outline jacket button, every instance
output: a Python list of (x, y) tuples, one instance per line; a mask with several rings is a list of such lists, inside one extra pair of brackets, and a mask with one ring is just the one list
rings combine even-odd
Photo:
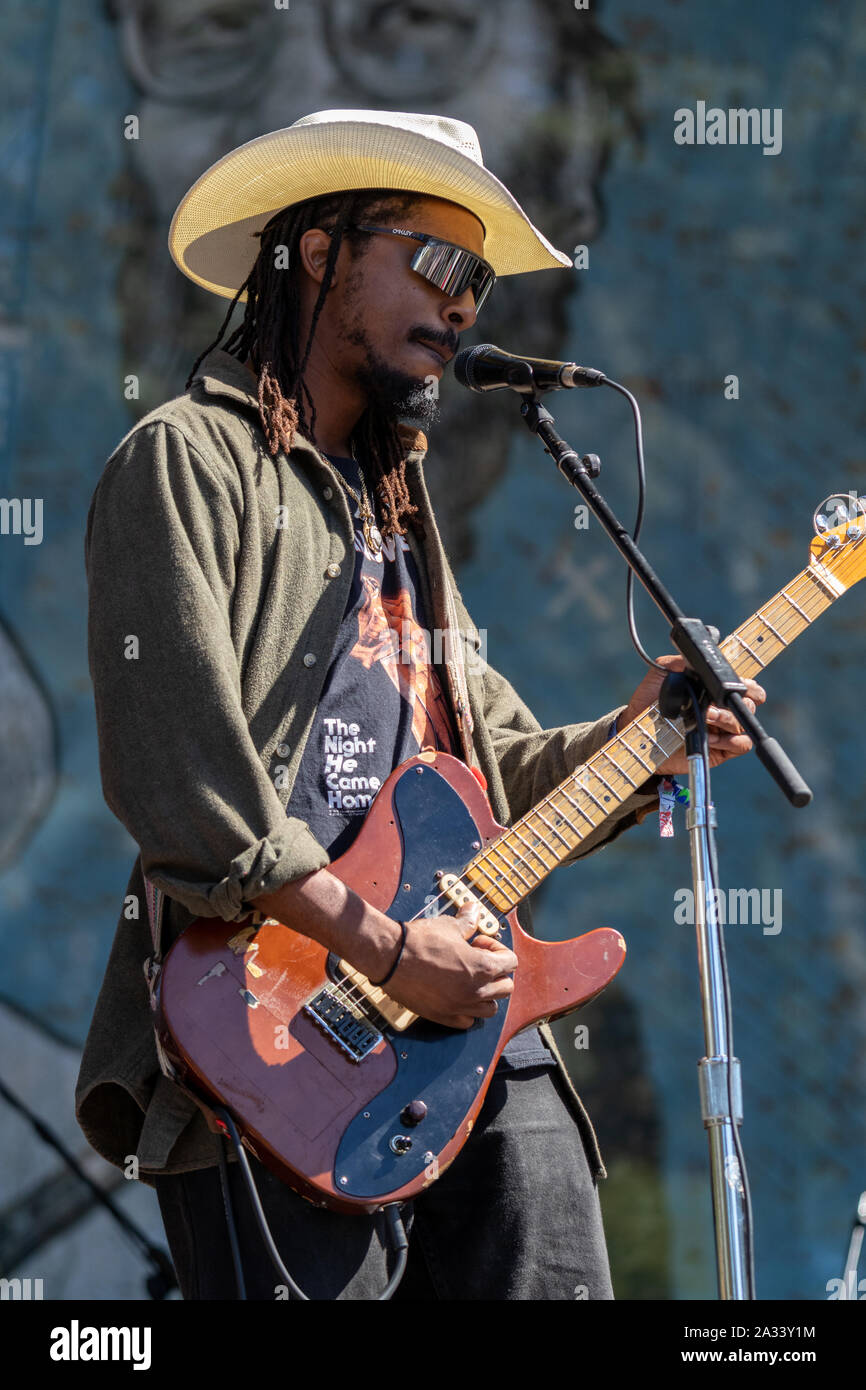
[(323, 490), (323, 496), (326, 500), (330, 500), (333, 495), (333, 491), (330, 486), (326, 486)]
[(276, 750), (279, 757), (287, 757), (291, 751), (290, 746), (284, 743), (278, 743)]
[(332, 578), (336, 578), (341, 573), (341, 569), (339, 565), (335, 563), (332, 563), (327, 566), (326, 574)]
[(307, 667), (311, 667), (315, 664), (317, 659), (315, 653), (306, 653), (303, 659), (304, 665)]

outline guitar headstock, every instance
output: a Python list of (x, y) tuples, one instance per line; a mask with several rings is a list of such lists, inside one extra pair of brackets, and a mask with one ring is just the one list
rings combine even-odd
[(866, 497), (860, 498), (854, 491), (846, 494), (835, 494), (825, 500), (814, 513), (816, 535), (810, 546), (810, 566), (818, 566), (831, 573), (841, 592), (851, 587), (866, 575)]

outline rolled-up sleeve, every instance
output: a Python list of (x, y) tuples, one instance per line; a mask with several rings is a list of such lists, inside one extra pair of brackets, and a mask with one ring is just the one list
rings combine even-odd
[(243, 712), (240, 671), (231, 630), (232, 595), (242, 522), (240, 495), (173, 424), (153, 421), (134, 430), (112, 455), (93, 496), (87, 522), (85, 557), (89, 593), (88, 654), (95, 699), (101, 780), (106, 803), (140, 847), (143, 874), (193, 914), (235, 920), (249, 912), (252, 900), (331, 862), (303, 819), (288, 817), (253, 741)]

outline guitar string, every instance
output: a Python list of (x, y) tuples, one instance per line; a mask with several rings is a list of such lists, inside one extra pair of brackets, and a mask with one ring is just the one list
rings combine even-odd
[[(782, 651), (833, 602), (818, 586), (813, 576), (808, 570), (803, 572), (768, 602), (726, 639), (723, 645), (740, 641), (740, 633), (744, 636), (748, 632), (753, 641), (763, 640), (751, 629), (762, 626), (768, 627), (775, 640), (780, 640)], [(548, 849), (557, 860), (557, 851), (553, 844), (529, 824), (528, 817), (538, 812), (542, 806), (548, 805), (560, 818), (558, 823), (562, 824), (563, 819), (578, 836), (578, 845), (586, 836), (586, 832), (582, 835), (577, 831), (568, 818), (560, 808), (552, 806), (551, 797), (562, 793), (563, 783), (546, 797), (523, 819), (531, 833), (535, 835), (535, 843), (528, 845), (529, 852), (535, 854), (544, 867), (546, 876), (556, 864), (549, 866), (543, 856), (537, 852), (537, 845)], [(607, 743), (583, 768), (576, 771), (569, 780), (575, 782), (575, 790), (579, 791), (584, 790), (577, 781), (578, 777), (592, 770), (592, 762), (601, 757), (609, 756), (608, 751), (613, 744), (622, 744), (625, 750), (640, 764), (643, 760), (638, 757), (626, 741), (626, 736), (632, 733), (638, 732), (636, 728), (648, 715), (661, 717), (656, 705), (645, 711), (623, 731)], [(798, 584), (801, 590), (806, 583), (806, 592), (797, 592), (797, 599), (803, 598), (806, 603), (810, 598), (816, 610), (812, 615), (800, 606), (794, 609), (797, 617), (790, 615), (791, 605), (786, 603), (783, 611), (789, 613), (789, 617), (785, 620), (774, 614), (777, 623), (768, 623), (763, 616), (777, 604), (783, 603), (788, 590), (794, 591), (794, 584)], [(366, 1019), (367, 1015), (365, 1005), (372, 1007), (377, 1013), (381, 1013), (380, 1009), (365, 995), (361, 986), (353, 984), (350, 990), (344, 992), (341, 1001), (356, 1005)], [(473, 882), (472, 886), (476, 891), (476, 898), (480, 901), (489, 900), (492, 906), (491, 892), (498, 891), (503, 898), (508, 896), (502, 889), (497, 887), (494, 874), (482, 870), (494, 886), (491, 890), (480, 890), (480, 885)], [(639, 732), (659, 749), (663, 755), (670, 756), (676, 749), (669, 750), (641, 726)], [(461, 873), (465, 874), (469, 868), (477, 867), (506, 836), (502, 835), (477, 860), (471, 861)], [(774, 652), (768, 661), (761, 664), (760, 659), (751, 649), (750, 642), (745, 648), (754, 661), (759, 664), (759, 669), (763, 669), (781, 652)], [(442, 890), (425, 909), (424, 917), (428, 914), (431, 906), (443, 898), (447, 898), (447, 893)], [(678, 743), (682, 741), (681, 731), (669, 720), (664, 720), (668, 727), (677, 734)], [(627, 797), (629, 788), (612, 788), (620, 804), (624, 798), (620, 793), (624, 790)], [(522, 855), (518, 855), (526, 865), (530, 873), (541, 883), (541, 879), (536, 870), (532, 869)], [(501, 869), (498, 873), (498, 881), (505, 877), (513, 893), (515, 885), (511, 882), (507, 873), (503, 875)], [(585, 815), (594, 829), (598, 827), (588, 814), (576, 804), (575, 808)], [(345, 976), (334, 987), (339, 990), (349, 981), (349, 977)], [(609, 758), (616, 772), (621, 776), (623, 771)], [(419, 913), (413, 918), (403, 919), (408, 921), (417, 920), (423, 915)], [(533, 891), (537, 883), (530, 886), (526, 892)], [(565, 836), (560, 836), (564, 843), (569, 844)], [(788, 640), (786, 635), (793, 632), (793, 636)], [(520, 898), (525, 897), (527, 893), (521, 893)], [(598, 824), (603, 824), (606, 816)], [(793, 591), (789, 596), (794, 599)], [(500, 908), (496, 915), (502, 913)], [(510, 827), (512, 831), (517, 827)], [(506, 911), (513, 910), (509, 907)]]
[[(722, 647), (734, 642), (740, 643), (740, 636), (745, 637), (749, 629), (758, 626), (768, 626), (773, 642), (781, 642), (780, 650), (773, 653), (769, 660), (761, 664), (760, 659), (751, 649), (751, 643), (744, 648), (753, 660), (759, 663), (759, 671), (764, 669), (804, 631), (833, 603), (838, 595), (828, 596), (808, 567), (801, 572), (722, 642)], [(608, 751), (612, 746), (622, 744), (623, 748), (639, 763), (643, 762), (636, 755), (625, 740), (628, 735), (637, 731), (636, 726), (642, 723), (648, 716), (662, 718), (669, 729), (677, 734), (678, 742), (683, 741), (681, 732), (672, 721), (663, 717), (657, 705), (652, 705), (609, 741), (580, 768), (544, 798), (514, 826), (509, 828), (479, 856), (468, 863), (457, 877), (461, 878), (469, 869), (479, 867), (505, 838), (523, 824), (535, 835), (535, 843), (528, 846), (529, 853), (534, 853), (544, 866), (546, 874), (539, 876), (519, 853), (517, 857), (523, 860), (530, 872), (537, 880), (525, 893), (521, 893), (518, 902), (536, 887), (542, 880), (565, 856), (557, 856), (556, 847), (529, 824), (529, 817), (537, 813), (543, 806), (547, 806), (560, 817), (560, 824), (564, 820), (578, 837), (576, 848), (591, 832), (579, 833), (560, 809), (551, 805), (551, 798), (562, 793), (562, 788), (571, 781), (576, 791), (584, 791), (577, 779), (593, 771), (592, 763), (602, 757), (609, 756)], [(377, 1013), (381, 1012), (363, 992), (363, 987), (353, 983), (348, 991), (343, 988), (351, 978), (345, 974), (341, 979), (333, 983), (333, 988), (338, 991), (343, 990), (341, 1001), (345, 1000), (359, 1008), (366, 1018), (365, 1004), (371, 1006)], [(495, 910), (494, 915), (501, 915), (490, 894), (495, 891), (507, 898), (507, 894), (497, 887), (494, 875), (483, 870), (494, 886), (491, 890), (481, 890), (479, 884), (471, 883), (476, 899), (480, 902), (487, 900)], [(403, 920), (408, 921), (422, 920), (430, 914), (430, 908), (441, 900), (451, 901), (446, 891), (442, 890), (425, 907), (424, 912)], [(783, 612), (788, 614), (787, 618), (777, 618), (777, 622), (767, 623), (762, 615), (778, 604), (784, 604)], [(651, 734), (642, 728), (638, 731), (658, 748), (665, 756), (671, 756), (676, 749), (668, 750)], [(535, 852), (538, 845), (550, 851), (556, 862), (551, 866), (547, 865), (542, 855)], [(617, 797), (619, 804), (629, 795), (629, 788), (615, 788), (611, 789)], [(581, 810), (595, 830), (604, 823), (608, 816), (595, 824), (590, 816), (577, 805), (574, 809)], [(844, 549), (851, 547), (852, 542), (846, 542), (842, 549), (830, 553), (834, 556), (842, 555)], [(798, 605), (792, 609), (792, 605), (784, 601), (788, 595)], [(609, 758), (619, 776), (623, 775), (621, 769)], [(816, 611), (810, 614), (807, 609), (810, 600)], [(756, 633), (749, 633), (753, 641), (762, 640)], [(499, 870), (499, 880), (509, 878)], [(565, 836), (560, 836), (566, 844)], [(510, 884), (512, 891), (516, 885)], [(861, 543), (854, 540), (853, 545)], [(795, 585), (799, 590), (794, 593)], [(798, 601), (803, 598), (803, 605)]]
[[(586, 780), (588, 773), (592, 773), (622, 801), (622, 788), (612, 787), (592, 764), (605, 756), (619, 775), (623, 776), (623, 771), (610, 756), (610, 750), (614, 744), (620, 743), (628, 754), (646, 771), (648, 766), (628, 741), (630, 736), (639, 735), (658, 748), (667, 757), (677, 750), (670, 749), (663, 745), (642, 725), (648, 716), (652, 716), (654, 727), (656, 718), (662, 718), (656, 705), (645, 711), (624, 730), (611, 740), (568, 779), (555, 788), (522, 818), (522, 822), (536, 838), (533, 844), (527, 846), (529, 852), (534, 853), (544, 866), (546, 875), (565, 856), (530, 823), (530, 817), (535, 816), (546, 806), (559, 817), (557, 824), (566, 823), (578, 837), (578, 845), (590, 832), (580, 832), (571, 822), (567, 813), (562, 807), (555, 805), (553, 798), (565, 794), (567, 801), (572, 802), (565, 789), (570, 781), (576, 791), (582, 791), (599, 807), (598, 798), (582, 784), (580, 780)], [(746, 632), (755, 644), (765, 639), (758, 632), (759, 627), (767, 627), (775, 639), (779, 638), (782, 651), (834, 601), (818, 589), (815, 579), (807, 570), (799, 575), (755, 614), (725, 640), (723, 646), (736, 642), (741, 645)], [(800, 584), (797, 594), (808, 607), (810, 600), (815, 611), (811, 614), (798, 605), (796, 609), (797, 619), (790, 614), (790, 604), (786, 604), (783, 610), (788, 616), (784, 618), (773, 612), (776, 622), (770, 623), (768, 615), (782, 600), (784, 594), (793, 599), (794, 584)], [(751, 650), (751, 644), (747, 643), (744, 648), (755, 661), (760, 672), (781, 652), (775, 651), (765, 663)], [(573, 808), (583, 815), (595, 829), (602, 824), (607, 817), (596, 823), (582, 805), (578, 802), (573, 804)], [(538, 846), (548, 849), (553, 854), (555, 862), (552, 866), (547, 864), (543, 856), (536, 851)], [(517, 857), (522, 859), (531, 874), (540, 882), (541, 877), (518, 852)], [(666, 719), (665, 724), (677, 733), (678, 741), (682, 741), (682, 730)], [(504, 840), (504, 835), (498, 838), (485, 854), (486, 855)], [(483, 870), (492, 883), (496, 882), (495, 875)], [(466, 866), (465, 872), (481, 861), (477, 859)], [(504, 877), (508, 881), (508, 875), (500, 872), (498, 882)], [(625, 776), (630, 785), (635, 785), (625, 772)], [(564, 843), (568, 844), (566, 838), (557, 832)], [(520, 820), (512, 830), (520, 828)], [(518, 890), (519, 898), (526, 895)], [(767, 650), (772, 650), (772, 644), (768, 644)], [(497, 889), (503, 897), (508, 895)], [(532, 885), (528, 891), (536, 887), (537, 883)], [(515, 885), (511, 882), (510, 887), (514, 890)], [(624, 788), (627, 796), (629, 788)], [(804, 582), (809, 586), (804, 589)], [(507, 860), (503, 853), (502, 858)]]
[[(730, 642), (739, 641), (739, 634), (745, 635), (748, 630), (756, 626), (768, 626), (774, 640), (781, 639), (781, 650), (785, 650), (792, 640), (808, 627), (834, 600), (838, 596), (829, 597), (819, 586), (814, 576), (807, 568), (781, 590), (738, 629), (728, 637), (722, 645), (726, 646)], [(593, 762), (600, 757), (607, 756), (607, 751), (615, 744), (623, 744), (626, 751), (634, 757), (634, 752), (625, 741), (627, 735), (636, 731), (636, 725), (640, 724), (649, 715), (657, 715), (662, 717), (656, 706), (652, 706), (644, 712), (623, 731), (612, 739), (580, 769), (575, 770), (571, 778), (565, 780), (577, 783), (578, 776), (585, 775), (587, 771), (591, 771)], [(799, 585), (795, 603), (802, 597), (806, 603), (810, 598), (816, 610), (812, 615), (801, 605), (794, 609), (796, 617), (792, 615), (785, 619), (778, 619), (778, 625), (766, 623), (762, 615), (772, 609), (774, 605), (783, 603), (788, 590), (792, 591), (789, 597), (794, 598), (794, 585)], [(540, 845), (550, 851), (556, 860), (557, 851), (552, 842), (545, 839), (544, 835), (533, 829), (528, 823), (528, 818), (539, 811), (543, 805), (550, 805), (552, 797), (560, 793), (564, 784), (560, 784), (530, 812), (522, 820), (536, 837), (535, 844), (528, 846), (529, 851), (536, 854), (545, 868), (545, 877), (557, 864), (548, 866), (542, 855), (537, 853), (536, 846)], [(344, 997), (350, 1004), (354, 1003), (366, 1017), (366, 1012), (363, 1005), (368, 1004), (379, 1013), (378, 1007), (364, 995), (362, 987), (353, 984), (350, 990), (344, 993)], [(494, 883), (494, 889), (489, 890), (480, 890), (480, 885), (472, 884), (476, 892), (476, 898), (482, 902), (486, 899), (491, 902), (491, 906), (495, 907), (490, 896), (492, 891), (498, 891), (500, 895), (507, 898), (507, 894), (496, 888), (493, 874), (486, 873), (487, 877)], [(461, 873), (465, 874), (469, 868), (475, 867), (484, 860), (499, 843), (505, 838), (505, 834), (513, 832), (517, 827), (512, 827), (496, 840), (478, 859), (471, 861)], [(442, 898), (447, 899), (447, 893), (443, 890), (435, 897), (431, 903), (425, 905), (424, 913), (418, 913), (415, 917), (403, 919), (407, 921), (413, 921), (428, 915), (431, 907)], [(641, 728), (640, 733), (659, 748), (661, 752), (667, 756), (671, 756), (675, 749), (669, 751), (645, 730)], [(620, 804), (627, 797), (629, 789), (613, 788)], [(560, 809), (550, 806), (560, 816), (560, 824), (564, 818), (566, 822), (574, 832), (575, 828)], [(669, 728), (677, 733), (678, 741), (682, 740), (681, 731), (669, 720), (664, 720)], [(768, 661), (758, 667), (763, 670), (781, 652), (774, 652)], [(542, 882), (542, 877), (526, 863), (531, 874), (536, 878), (538, 883)], [(342, 980), (337, 982), (335, 988), (340, 989), (350, 978), (345, 975)], [(745, 648), (756, 662), (760, 663), (760, 659), (751, 650), (750, 646)], [(524, 897), (537, 886), (536, 882), (525, 892), (519, 896)], [(578, 844), (587, 836), (575, 831), (578, 836)], [(618, 774), (622, 775), (622, 770), (610, 759)], [(791, 605), (786, 603), (783, 611), (790, 612)], [(598, 827), (588, 815), (587, 817), (594, 829)], [(757, 635), (753, 632), (749, 634), (753, 640), (757, 640)], [(788, 641), (785, 634), (793, 632), (793, 636)], [(574, 786), (577, 791), (585, 790), (578, 785)], [(598, 824), (603, 824), (608, 817), (604, 817)], [(503, 876), (500, 870), (500, 881)], [(564, 843), (568, 843), (562, 835)], [(512, 892), (515, 885), (511, 884)], [(496, 916), (502, 911), (498, 910)], [(641, 759), (635, 758), (640, 763)], [(506, 911), (513, 910), (509, 907)], [(357, 998), (352, 998), (353, 993)], [(522, 821), (518, 821), (518, 827)], [(518, 854), (518, 858), (524, 857)], [(624, 795), (619, 794), (624, 791)]]
[[(638, 731), (638, 726), (649, 716), (655, 715), (662, 718), (657, 706), (652, 706), (633, 721), (627, 728), (616, 735), (584, 765), (580, 768), (575, 770), (570, 779), (568, 778), (538, 803), (538, 806), (531, 811), (506, 833), (511, 833), (523, 823), (528, 823), (528, 817), (534, 814), (539, 808), (548, 805), (558, 814), (562, 814), (561, 809), (552, 805), (552, 797), (562, 793), (562, 789), (571, 781), (575, 784), (575, 789), (579, 791), (587, 790), (580, 786), (578, 779), (585, 775), (587, 771), (593, 770), (592, 765), (595, 760), (607, 755), (607, 750), (617, 743), (622, 744), (627, 752), (639, 763), (643, 762), (626, 741), (628, 735), (638, 732), (651, 743), (655, 743), (656, 747), (666, 756), (670, 756), (676, 749), (670, 750), (663, 745), (650, 733), (642, 727)], [(739, 633), (744, 634), (752, 628), (758, 626), (768, 626), (775, 639), (776, 633), (782, 641), (782, 650), (820, 614), (820, 609), (811, 615), (806, 613), (804, 623), (800, 613), (796, 619), (790, 613), (790, 609), (787, 604), (784, 610), (788, 615), (787, 619), (775, 614), (776, 622), (772, 624), (767, 623), (761, 615), (766, 611), (772, 608), (773, 604), (781, 600), (781, 592), (761, 608), (757, 614), (747, 621), (734, 633), (730, 634), (724, 643), (739, 641)], [(481, 865), (486, 858), (495, 851), (505, 837), (504, 833), (486, 849), (482, 855), (469, 862), (462, 872)], [(536, 838), (535, 844), (551, 849), (555, 855), (556, 851), (552, 846), (552, 841), (548, 841), (544, 836), (532, 827), (528, 826), (531, 833), (535, 834)], [(809, 592), (812, 598), (820, 603), (825, 601), (825, 596), (816, 592), (813, 579), (809, 585)], [(677, 734), (678, 741), (682, 741), (682, 732), (669, 720), (665, 720), (667, 726)], [(808, 575), (799, 575), (785, 589), (792, 589), (795, 582), (803, 580)], [(779, 652), (775, 652), (770, 660), (763, 663), (763, 667), (767, 667)], [(749, 632), (753, 641), (763, 640), (753, 632)], [(538, 855), (548, 872), (551, 868), (542, 857)], [(490, 892), (481, 892), (481, 898), (490, 898)], [(590, 822), (595, 829), (604, 822), (593, 823), (590, 817)], [(493, 883), (495, 875), (491, 873), (486, 875)], [(577, 833), (580, 839), (586, 838), (586, 834)], [(798, 592), (798, 597), (806, 599), (806, 595)], [(439, 893), (439, 898), (444, 897), (445, 893)], [(530, 866), (529, 872), (535, 874)], [(511, 884), (512, 890), (517, 885)], [(621, 774), (621, 770), (617, 767), (617, 771)], [(531, 851), (535, 846), (529, 846)], [(504, 877), (500, 872), (499, 878)]]

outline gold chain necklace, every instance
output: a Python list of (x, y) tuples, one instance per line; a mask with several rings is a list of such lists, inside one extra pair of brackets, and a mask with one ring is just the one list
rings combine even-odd
[(361, 487), (361, 497), (346, 481), (339, 469), (334, 468), (342, 485), (357, 505), (365, 542), (373, 555), (378, 557), (384, 545), (382, 536), (376, 524), (375, 511), (366, 487), (363, 471), (355, 453), (354, 445), (350, 444), (352, 458), (357, 463)]

